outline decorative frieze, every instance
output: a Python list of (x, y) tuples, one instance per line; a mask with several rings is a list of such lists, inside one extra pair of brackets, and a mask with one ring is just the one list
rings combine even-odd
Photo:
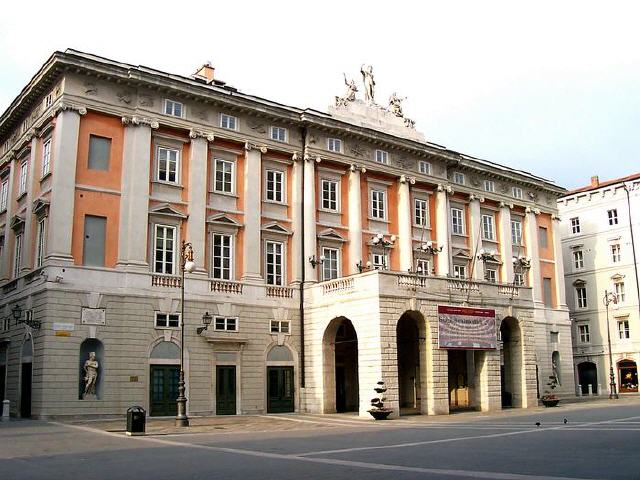
[(193, 129), (192, 128), (189, 132), (189, 137), (192, 139), (203, 138), (210, 142), (214, 142), (215, 138), (214, 134), (210, 132), (206, 132), (200, 131)]

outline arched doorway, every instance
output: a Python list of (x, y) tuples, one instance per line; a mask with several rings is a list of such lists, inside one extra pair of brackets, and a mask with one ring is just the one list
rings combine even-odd
[(502, 405), (503, 408), (515, 407), (522, 408), (522, 399), (523, 362), (521, 332), (517, 319), (511, 317), (507, 317), (501, 322), (500, 329), (501, 348), (500, 354), (501, 393)]
[(638, 375), (636, 361), (626, 359), (618, 362), (618, 367), (619, 389), (620, 393), (638, 393)]
[(33, 348), (33, 338), (28, 334), (25, 338), (21, 350), (20, 393), (20, 416), (23, 418), (31, 418), (32, 394), (32, 370)]
[(359, 411), (359, 406), (358, 355), (358, 341), (355, 329), (350, 320), (345, 317), (337, 317), (330, 322), (325, 331), (323, 338), (324, 375), (324, 413)]
[(294, 367), (294, 359), (291, 351), (284, 345), (277, 345), (270, 349), (267, 355), (267, 413), (281, 413), (294, 412), (295, 407)]
[(407, 311), (400, 318), (396, 326), (398, 381), (400, 415), (421, 413), (422, 391), (421, 373), (423, 370), (425, 352), (420, 350), (425, 344), (425, 332), (425, 324), (424, 319), (420, 313)]
[(578, 375), (578, 381), (583, 395), (587, 395), (590, 393), (589, 388), (590, 385), (594, 394), (598, 394), (597, 366), (592, 362), (582, 362), (577, 365)]
[(176, 402), (178, 395), (178, 388), (180, 365), (180, 350), (179, 346), (172, 342), (162, 341), (155, 345), (150, 354), (150, 401), (149, 416), (173, 416), (177, 415), (177, 406)]

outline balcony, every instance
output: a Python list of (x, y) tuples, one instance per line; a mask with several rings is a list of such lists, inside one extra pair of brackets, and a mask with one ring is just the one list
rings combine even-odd
[(178, 276), (153, 274), (151, 277), (151, 282), (152, 286), (156, 286), (176, 288), (181, 288), (181, 277)]
[(210, 284), (210, 291), (220, 293), (227, 294), (242, 295), (243, 291), (243, 284), (239, 282), (222, 280), (211, 279), (209, 282)]

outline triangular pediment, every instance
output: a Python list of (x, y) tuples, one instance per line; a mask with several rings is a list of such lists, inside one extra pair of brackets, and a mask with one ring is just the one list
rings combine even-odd
[(346, 242), (347, 240), (335, 230), (331, 228), (328, 228), (318, 233), (317, 237), (320, 239), (327, 240), (337, 241), (342, 242)]
[(292, 235), (292, 231), (279, 224), (278, 222), (270, 222), (262, 225), (262, 231), (267, 232), (285, 235)]
[(186, 219), (188, 216), (173, 207), (168, 203), (164, 203), (156, 206), (150, 209), (149, 214), (168, 216), (177, 218)]
[(233, 218), (223, 213), (220, 213), (209, 216), (207, 219), (207, 223), (212, 223), (231, 226), (236, 227), (240, 227), (243, 225)]
[(614, 282), (615, 282), (623, 280), (625, 277), (625, 275), (618, 273), (615, 274), (610, 277)]
[(462, 249), (455, 249), (452, 254), (453, 257), (467, 259), (465, 260), (470, 260), (471, 258), (470, 254), (469, 254), (468, 250)]
[(11, 219), (10, 224), (10, 228), (15, 231), (18, 231), (24, 228), (25, 222), (24, 218), (18, 215), (14, 215)]
[(41, 199), (38, 199), (33, 202), (32, 211), (32, 213), (39, 217), (45, 216), (48, 214), (49, 208), (49, 202), (45, 200)]

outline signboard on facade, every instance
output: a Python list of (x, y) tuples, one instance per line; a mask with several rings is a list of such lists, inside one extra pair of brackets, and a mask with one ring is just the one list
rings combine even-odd
[(497, 349), (497, 344), (495, 310), (448, 306), (438, 306), (438, 340), (439, 348), (446, 349)]
[(87, 325), (106, 325), (105, 309), (101, 308), (91, 308), (83, 307), (81, 313), (81, 320), (82, 324)]
[(75, 330), (75, 325), (72, 323), (66, 323), (54, 322), (53, 325), (54, 335), (57, 336), (67, 337), (71, 336), (71, 332)]

